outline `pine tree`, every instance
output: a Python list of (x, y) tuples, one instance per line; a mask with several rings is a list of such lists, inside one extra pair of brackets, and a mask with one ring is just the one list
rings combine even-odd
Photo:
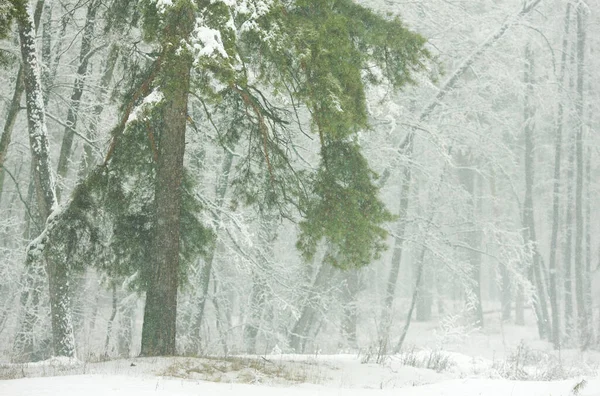
[[(184, 281), (189, 258), (209, 249), (212, 234), (198, 221), (201, 208), (186, 180), (184, 162), (186, 129), (189, 117), (187, 110), (190, 92), (200, 100), (219, 133), (219, 143), (229, 148), (238, 143), (247, 148), (248, 155), (239, 161), (232, 182), (236, 196), (246, 204), (256, 205), (288, 215), (296, 207), (303, 217), (298, 247), (308, 261), (312, 258), (323, 239), (330, 245), (324, 264), (342, 267), (364, 267), (383, 250), (387, 234), (381, 225), (393, 218), (378, 197), (377, 177), (362, 154), (357, 133), (368, 129), (365, 89), (369, 85), (385, 84), (396, 90), (413, 81), (412, 74), (424, 69), (429, 54), (424, 48), (425, 39), (407, 30), (398, 19), (387, 19), (349, 1), (297, 1), (293, 3), (253, 1), (232, 2), (179, 0), (167, 3), (149, 0), (142, 3), (144, 39), (156, 49), (125, 99), (120, 122), (114, 129), (105, 162), (75, 189), (71, 201), (51, 230), (56, 240), (84, 238), (87, 246), (101, 246), (100, 240), (112, 241), (95, 265), (114, 276), (138, 277), (134, 284), (146, 293), (142, 346), (142, 355), (172, 355), (176, 353), (177, 290)], [(290, 154), (296, 130), (287, 111), (273, 104), (282, 99), (295, 103), (295, 111), (308, 111), (311, 128), (320, 143), (320, 165), (315, 171), (296, 169)], [(114, 234), (105, 236), (105, 228), (89, 220), (93, 217), (104, 220)], [(68, 253), (82, 257), (81, 248)]]

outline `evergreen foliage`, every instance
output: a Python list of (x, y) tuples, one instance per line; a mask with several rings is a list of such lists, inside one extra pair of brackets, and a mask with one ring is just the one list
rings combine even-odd
[[(193, 93), (203, 104), (208, 119), (217, 132), (219, 143), (228, 149), (240, 145), (247, 153), (238, 162), (232, 182), (237, 196), (247, 205), (256, 205), (261, 208), (278, 208), (281, 214), (293, 218), (290, 208), (297, 208), (302, 216), (298, 246), (305, 258), (310, 259), (323, 238), (332, 246), (326, 259), (331, 264), (341, 267), (365, 266), (382, 251), (387, 234), (381, 224), (393, 219), (377, 196), (376, 175), (370, 168), (353, 137), (358, 132), (368, 129), (365, 89), (369, 85), (386, 84), (394, 90), (413, 82), (412, 74), (424, 70), (429, 54), (424, 48), (425, 40), (404, 27), (398, 18), (385, 18), (351, 1), (321, 1), (271, 2), (269, 9), (237, 9), (223, 2), (182, 0), (166, 6), (152, 0), (144, 0), (142, 4), (144, 38), (149, 42), (159, 42), (162, 49), (146, 72), (136, 72), (137, 87), (142, 85), (147, 93), (157, 86), (166, 92), (177, 87), (160, 87), (164, 57), (173, 47), (180, 56), (194, 56)], [(114, 131), (115, 147), (103, 176), (103, 205), (112, 222), (110, 265), (99, 265), (109, 273), (120, 276), (129, 276), (139, 270), (139, 281), (144, 284), (143, 264), (149, 261), (153, 219), (154, 169), (161, 129), (160, 103), (141, 106), (148, 113), (129, 123), (122, 123)], [(293, 125), (290, 111), (274, 105), (281, 97), (292, 102), (294, 112), (308, 111), (311, 128), (321, 142), (320, 165), (316, 170), (298, 168), (293, 155), (294, 134), (301, 125)], [(211, 244), (211, 234), (198, 220), (200, 206), (191, 194), (184, 198), (182, 256), (190, 259)], [(181, 13), (195, 12), (196, 27), (189, 40), (178, 45), (170, 41), (181, 22)], [(206, 52), (205, 31), (214, 35), (217, 46)], [(142, 99), (131, 94), (126, 100), (141, 104)]]
[(4, 39), (8, 37), (11, 32), (13, 19), (16, 17), (16, 7), (13, 6), (9, 0), (0, 0), (0, 39)]

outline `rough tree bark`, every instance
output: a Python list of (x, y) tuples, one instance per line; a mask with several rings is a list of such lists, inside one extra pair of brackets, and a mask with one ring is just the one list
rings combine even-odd
[[(50, 167), (44, 103), (41, 86), (39, 66), (35, 47), (33, 22), (27, 11), (26, 1), (20, 0), (10, 0), (16, 11), (24, 73), (24, 80), (30, 144), (35, 171), (34, 176), (38, 206), (41, 218), (47, 220), (52, 212), (56, 208), (55, 182)], [(58, 356), (75, 356), (75, 347), (71, 319), (69, 291), (69, 271), (68, 264), (63, 260), (48, 259), (46, 261), (49, 286), (54, 354)]]
[(142, 334), (141, 355), (146, 356), (168, 356), (176, 354), (176, 332), (177, 298), (179, 275), (180, 222), (185, 135), (187, 119), (188, 94), (190, 89), (190, 70), (192, 66), (191, 56), (185, 52), (177, 53), (178, 45), (172, 45), (188, 37), (193, 29), (195, 20), (193, 7), (189, 4), (179, 7), (173, 7), (171, 12), (179, 15), (168, 15), (170, 22), (163, 31), (164, 62), (162, 68), (163, 72), (159, 84), (164, 96), (160, 125), (154, 201), (156, 217), (154, 226), (152, 266), (146, 296)]
[[(21, 109), (21, 102), (23, 93), (25, 89), (23, 78), (23, 65), (21, 64), (18, 69), (13, 96), (8, 108), (6, 119), (0, 139), (0, 201), (1, 201), (4, 183), (5, 175), (3, 167), (8, 154), (8, 149), (12, 139), (12, 134), (18, 114)], [(44, 0), (38, 0), (34, 14), (34, 23), (35, 31), (37, 32), (44, 5)]]

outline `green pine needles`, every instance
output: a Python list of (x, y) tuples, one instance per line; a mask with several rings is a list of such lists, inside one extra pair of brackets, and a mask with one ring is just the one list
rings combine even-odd
[[(425, 70), (432, 57), (425, 48), (425, 39), (407, 29), (398, 18), (383, 17), (349, 0), (316, 0), (278, 1), (240, 0), (236, 2), (207, 0), (162, 2), (142, 0), (141, 14), (145, 39), (158, 47), (152, 63), (123, 108), (125, 115), (115, 130), (107, 161), (77, 188), (69, 217), (86, 231), (88, 241), (103, 253), (89, 260), (109, 274), (120, 277), (138, 276), (137, 286), (145, 288), (156, 210), (154, 203), (157, 158), (162, 130), (161, 107), (182, 90), (169, 71), (183, 62), (191, 69), (191, 96), (205, 109), (205, 118), (187, 124), (213, 130), (218, 138), (212, 142), (245, 154), (236, 160), (235, 174), (230, 177), (236, 195), (245, 204), (258, 206), (260, 210), (278, 208), (282, 215), (293, 218), (301, 215), (298, 249), (307, 260), (312, 258), (323, 240), (329, 245), (326, 262), (341, 268), (358, 267), (368, 264), (383, 251), (387, 234), (382, 225), (394, 219), (378, 197), (377, 177), (361, 153), (355, 134), (369, 129), (366, 92), (369, 85), (382, 85), (396, 90), (414, 82), (414, 74)], [(180, 279), (185, 280), (186, 266), (213, 243), (214, 234), (199, 221), (202, 209), (195, 196), (192, 175), (186, 172), (182, 196), (180, 252)], [(295, 144), (300, 130), (309, 125), (320, 146), (320, 159), (316, 168), (299, 164)], [(65, 224), (58, 239), (65, 241), (76, 231)], [(90, 221), (90, 212), (103, 221), (100, 226)], [(164, 95), (166, 99), (150, 100), (154, 95)], [(177, 39), (191, 31), (187, 40)]]

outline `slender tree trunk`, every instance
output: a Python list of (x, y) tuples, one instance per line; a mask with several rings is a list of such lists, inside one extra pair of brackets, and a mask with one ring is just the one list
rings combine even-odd
[(118, 342), (117, 347), (119, 357), (130, 357), (131, 353), (135, 318), (135, 313), (137, 298), (136, 294), (130, 294), (130, 295), (121, 300), (119, 310), (119, 321)]
[(96, 14), (100, 1), (96, 0), (92, 0), (88, 7), (82, 38), (79, 57), (79, 63), (67, 113), (66, 126), (64, 133), (58, 162), (57, 173), (59, 179), (59, 183), (57, 187), (57, 197), (59, 201), (62, 189), (61, 185), (66, 177), (69, 169), (68, 164), (71, 156), (73, 141), (77, 125), (80, 102), (84, 88), (84, 83), (88, 67), (92, 41), (94, 32)]
[[(215, 256), (217, 241), (210, 247), (199, 277), (199, 291), (197, 295), (197, 311), (193, 319), (193, 325), (192, 336), (198, 352), (200, 351), (201, 329), (204, 316), (205, 307), (209, 292), (209, 288), (214, 258)], [(227, 192), (229, 175), (233, 162), (233, 155), (231, 151), (227, 150), (224, 154), (224, 159), (222, 165), (221, 172), (218, 177), (217, 181), (215, 206), (220, 209), (223, 205), (224, 199)], [(213, 212), (212, 218), (216, 228), (216, 233), (218, 233), (220, 228), (220, 216), (218, 212)]]
[[(98, 96), (96, 100), (97, 104), (93, 109), (93, 117), (88, 129), (88, 139), (92, 140), (96, 140), (96, 133), (101, 113), (103, 112), (105, 103), (107, 99), (106, 96), (109, 86), (111, 82), (116, 64), (119, 57), (120, 49), (118, 45), (113, 43), (110, 48), (107, 57), (102, 76), (100, 80)], [(87, 175), (94, 161), (94, 157), (92, 147), (89, 143), (84, 143), (84, 148), (83, 163), (80, 169), (78, 179), (82, 179), (86, 175)]]
[(414, 309), (418, 299), (421, 286), (421, 282), (424, 270), (425, 264), (425, 258), (426, 248), (427, 247), (423, 246), (420, 253), (419, 259), (417, 265), (417, 270), (415, 280), (415, 288), (414, 288), (410, 307), (407, 314), (405, 324), (399, 340), (396, 346), (395, 345), (394, 353), (399, 353), (401, 350), (405, 340), (411, 321), (413, 314)]
[(573, 178), (574, 161), (575, 161), (573, 142), (569, 142), (568, 147), (568, 163), (566, 179), (567, 183), (567, 198), (566, 207), (564, 249), (564, 266), (565, 270), (564, 277), (564, 287), (565, 311), (564, 316), (566, 335), (567, 339), (572, 335), (573, 325), (573, 280), (572, 269), (573, 263), (572, 259), (573, 255), (573, 233), (572, 229), (573, 223), (573, 217), (574, 197), (572, 184)]
[(464, 189), (469, 195), (466, 218), (467, 230), (464, 232), (463, 241), (470, 249), (466, 252), (469, 265), (469, 271), (471, 278), (469, 281), (469, 292), (467, 296), (470, 300), (468, 303), (473, 306), (473, 324), (478, 327), (483, 327), (484, 323), (481, 299), (481, 284), (480, 280), (481, 270), (481, 255), (475, 250), (479, 248), (479, 232), (476, 228), (475, 220), (476, 214), (476, 205), (475, 172), (472, 167), (471, 162), (468, 158), (469, 154), (458, 154), (458, 163), (462, 166), (458, 171), (458, 175), (460, 183)]
[(313, 283), (303, 304), (300, 316), (296, 322), (290, 334), (289, 346), (298, 353), (304, 352), (307, 338), (313, 325), (316, 320), (317, 312), (316, 306), (318, 306), (321, 295), (325, 292), (327, 284), (331, 281), (331, 276), (333, 272), (333, 268), (330, 264), (322, 263), (319, 269)]
[(526, 89), (524, 112), (525, 156), (525, 195), (523, 211), (524, 240), (531, 245), (532, 253), (532, 262), (529, 271), (529, 278), (536, 287), (536, 295), (534, 299), (534, 308), (537, 316), (538, 330), (541, 339), (545, 338), (550, 335), (549, 320), (549, 314), (547, 309), (546, 294), (539, 253), (537, 245), (535, 226), (533, 199), (534, 169), (534, 125), (535, 109), (531, 101), (533, 100), (534, 70), (534, 56), (529, 44), (527, 44), (525, 57), (526, 63), (524, 78)]
[(580, 339), (580, 346), (585, 350), (589, 345), (591, 340), (585, 303), (585, 289), (584, 280), (587, 276), (584, 266), (583, 257), (584, 250), (583, 243), (584, 236), (583, 221), (583, 178), (584, 156), (583, 151), (584, 105), (583, 100), (584, 78), (585, 44), (586, 39), (584, 7), (581, 3), (577, 8), (577, 93), (575, 102), (577, 117), (576, 142), (576, 180), (575, 203), (575, 225), (576, 229), (575, 238), (575, 264), (576, 296), (578, 320), (578, 328)]
[(109, 347), (115, 318), (117, 314), (118, 310), (118, 301), (117, 288), (116, 281), (112, 281), (111, 288), (112, 304), (112, 308), (111, 315), (108, 321), (107, 325), (107, 329), (104, 347), (104, 356), (109, 356)]
[(560, 212), (560, 185), (562, 153), (562, 138), (564, 117), (563, 94), (563, 88), (566, 65), (568, 46), (568, 37), (570, 28), (571, 10), (571, 3), (567, 3), (565, 16), (559, 82), (559, 96), (556, 121), (555, 144), (555, 159), (553, 189), (553, 205), (552, 230), (550, 248), (549, 270), (550, 276), (550, 298), (552, 310), (552, 341), (555, 349), (560, 349), (560, 333), (561, 329), (560, 322), (560, 312), (558, 300), (557, 285), (557, 267), (556, 263), (557, 259)]
[(588, 319), (589, 344), (592, 345), (597, 342), (597, 337), (595, 334), (593, 326), (594, 320), (594, 304), (591, 286), (593, 271), (591, 265), (591, 223), (591, 150), (588, 146), (586, 156), (586, 167), (585, 172), (586, 178), (585, 182), (586, 186), (585, 209), (585, 264), (586, 278), (584, 282), (585, 290), (585, 303), (586, 311), (585, 313)]
[[(500, 288), (501, 310), (502, 312), (501, 321), (510, 321), (512, 310), (512, 290), (509, 270), (505, 262), (501, 262), (499, 266)], [(495, 219), (500, 219), (500, 212), (497, 201), (498, 200), (496, 186), (496, 180), (495, 175), (493, 175), (490, 184), (490, 190), (493, 201), (493, 206), (492, 210)]]
[(344, 304), (343, 308), (341, 326), (341, 335), (347, 346), (353, 349), (358, 349), (357, 338), (358, 311), (357, 304), (357, 295), (361, 288), (361, 272), (357, 269), (350, 269), (345, 271), (344, 272), (344, 283), (342, 287), (342, 296)]
[(273, 244), (277, 236), (277, 225), (274, 217), (268, 214), (262, 214), (260, 222), (259, 243), (259, 247), (258, 260), (263, 262), (264, 268), (256, 268), (252, 270), (252, 278), (253, 282), (250, 297), (250, 309), (249, 320), (244, 329), (244, 339), (246, 347), (246, 351), (251, 354), (256, 353), (256, 347), (257, 339), (266, 302), (268, 293), (267, 283), (265, 277), (265, 272), (267, 272), (274, 257)]
[[(402, 260), (403, 251), (404, 237), (406, 230), (406, 223), (408, 211), (410, 190), (410, 185), (412, 181), (412, 173), (410, 161), (404, 165), (403, 174), (403, 178), (400, 199), (399, 217), (397, 233), (394, 239), (394, 245), (390, 271), (386, 287), (383, 308), (381, 315), (381, 322), (379, 331), (380, 345), (383, 349), (381, 352), (385, 354), (387, 350), (392, 322), (392, 310), (394, 302), (399, 271)], [(407, 157), (412, 158), (412, 141), (407, 148)]]

